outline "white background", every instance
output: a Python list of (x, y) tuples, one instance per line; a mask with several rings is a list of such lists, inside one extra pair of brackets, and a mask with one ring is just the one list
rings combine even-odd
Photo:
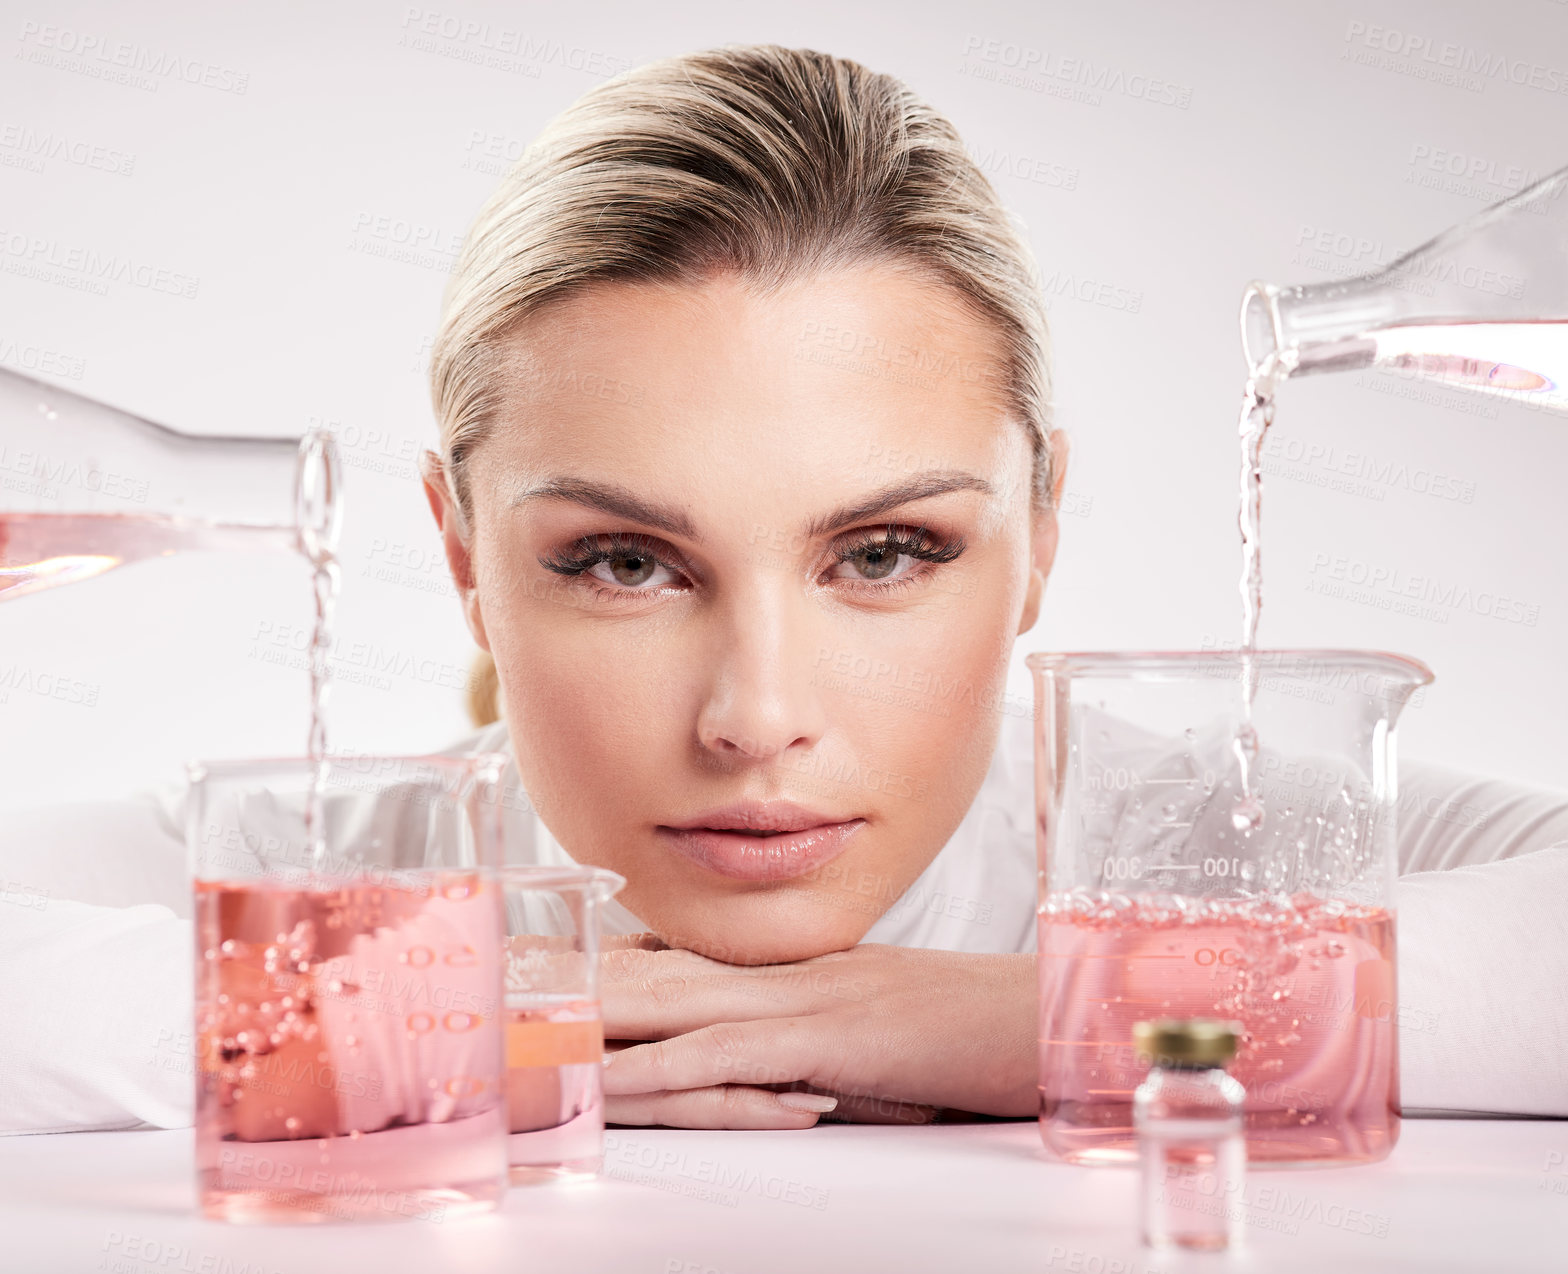
[[(900, 76), (953, 120), (1027, 229), (1051, 292), (1059, 419), (1075, 443), (1061, 553), (1040, 624), (1018, 644), (1012, 690), (1026, 696), (1028, 649), (1187, 647), (1234, 640), (1238, 626), (1235, 415), (1243, 369), (1235, 313), (1248, 279), (1303, 283), (1370, 269), (1568, 160), (1568, 95), (1492, 77), (1466, 87), (1427, 78), (1442, 45), (1568, 79), (1568, 6), (1558, 0), (1452, 3), (1332, 0), (1307, 5), (966, 0), (958, 3), (446, 3), (95, 4), (5, 0), (0, 14), (0, 362), (72, 368), (71, 388), (192, 431), (295, 434), (317, 419), (336, 423), (350, 462), (332, 747), (397, 752), (441, 748), (468, 729), (459, 688), (473, 649), (449, 591), (411, 457), (435, 438), (422, 371), (449, 257), (408, 264), (379, 254), (400, 234), (443, 248), (459, 239), (502, 168), (552, 116), (615, 68), (719, 43), (765, 41), (824, 49)], [(1404, 754), (1535, 782), (1568, 785), (1568, 570), (1563, 561), (1568, 420), (1386, 376), (1303, 379), (1283, 391), (1276, 456), (1330, 447), (1393, 473), (1435, 473), (1468, 485), (1468, 503), (1377, 481), (1333, 491), (1324, 459), (1273, 470), (1266, 487), (1264, 644), (1389, 648), (1429, 661), (1439, 680), (1402, 722)], [(193, 557), (143, 565), (0, 607), (0, 802), (111, 794), (179, 779), (185, 757), (301, 753), (307, 725), (304, 673), (262, 659), (268, 634), (302, 634), (311, 612), (304, 566), (291, 559)], [(1534, 623), (1503, 622), (1460, 606), (1422, 619), (1309, 591), (1335, 558), (1523, 602)], [(193, 300), (121, 281), (102, 294), (18, 273), (25, 237), (198, 278)], [(1078, 58), (1122, 87), (1019, 87), (989, 78), (1011, 61), (1059, 72)], [(127, 174), (29, 150), (46, 135), (132, 157)], [(89, 73), (122, 41), (145, 68), (140, 87)], [(38, 695), (42, 673), (93, 689), (92, 707)], [(519, 34), (501, 66), (466, 61)], [(420, 35), (424, 27), (490, 26), (469, 38)]]

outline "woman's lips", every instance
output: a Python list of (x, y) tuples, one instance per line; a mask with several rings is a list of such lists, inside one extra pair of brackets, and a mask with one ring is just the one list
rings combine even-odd
[(736, 879), (763, 881), (791, 879), (828, 862), (844, 852), (856, 830), (865, 824), (863, 817), (845, 821), (826, 823), (798, 830), (761, 835), (741, 831), (706, 828), (675, 828), (661, 825), (655, 830), (671, 847), (710, 871)]

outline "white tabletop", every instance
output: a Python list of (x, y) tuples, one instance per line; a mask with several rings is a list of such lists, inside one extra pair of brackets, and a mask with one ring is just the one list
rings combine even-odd
[(291, 1226), (237, 1226), (200, 1219), (193, 1210), (191, 1130), (0, 1137), (0, 1270), (22, 1274), (278, 1274), (482, 1271), (604, 1271), (616, 1274), (792, 1274), (948, 1271), (1115, 1274), (1200, 1270), (1388, 1272), (1568, 1270), (1568, 1121), (1410, 1120), (1390, 1160), (1365, 1168), (1253, 1173), (1247, 1180), (1245, 1250), (1221, 1255), (1157, 1253), (1138, 1246), (1135, 1227), (1133, 1170), (1077, 1168), (1044, 1160), (1032, 1121), (906, 1128), (827, 1125), (800, 1132), (610, 1131), (606, 1175), (596, 1183), (512, 1188), (499, 1211), (473, 1218)]

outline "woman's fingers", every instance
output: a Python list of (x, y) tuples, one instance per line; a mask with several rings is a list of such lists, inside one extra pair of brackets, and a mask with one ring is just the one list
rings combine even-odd
[(812, 1001), (810, 982), (777, 966), (732, 966), (683, 950), (658, 951), (622, 950), (606, 953), (601, 962), (601, 1000), (607, 1035), (624, 1038), (659, 1039), (694, 1031), (713, 1022), (796, 1016), (807, 1011)]
[[(832, 1099), (804, 1093), (780, 1093), (739, 1085), (721, 1085), (680, 1091), (627, 1094), (606, 1097), (605, 1117), (608, 1123), (641, 1126), (655, 1125), (696, 1129), (801, 1129), (813, 1126)], [(797, 1109), (804, 1104), (818, 1109)]]
[(653, 951), (666, 950), (668, 946), (653, 932), (641, 932), (632, 934), (620, 935), (605, 934), (601, 936), (600, 945), (601, 951), (629, 949), (637, 949)]
[(788, 1084), (799, 1081), (818, 1082), (824, 1050), (822, 1040), (811, 1041), (822, 1032), (811, 1030), (811, 1018), (720, 1023), (664, 1039), (627, 1048), (607, 1056), (603, 1079), (607, 1096), (695, 1089), (724, 1085)]

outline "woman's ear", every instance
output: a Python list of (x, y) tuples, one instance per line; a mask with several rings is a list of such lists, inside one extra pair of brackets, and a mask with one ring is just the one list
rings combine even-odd
[(1064, 487), (1069, 450), (1069, 443), (1065, 433), (1058, 429), (1050, 434), (1048, 441), (1052, 454), (1052, 479), (1049, 509), (1034, 511), (1031, 540), (1031, 574), (1018, 630), (1019, 635), (1030, 630), (1037, 622), (1047, 580), (1053, 565), (1059, 538), (1059, 525), (1056, 514)]
[(442, 538), (444, 551), (469, 629), (477, 644), (486, 651), (490, 649), (484, 626), (481, 607), (475, 582), (472, 554), (466, 522), (452, 489), (441, 456), (427, 449), (420, 458), (420, 471), (427, 500)]

